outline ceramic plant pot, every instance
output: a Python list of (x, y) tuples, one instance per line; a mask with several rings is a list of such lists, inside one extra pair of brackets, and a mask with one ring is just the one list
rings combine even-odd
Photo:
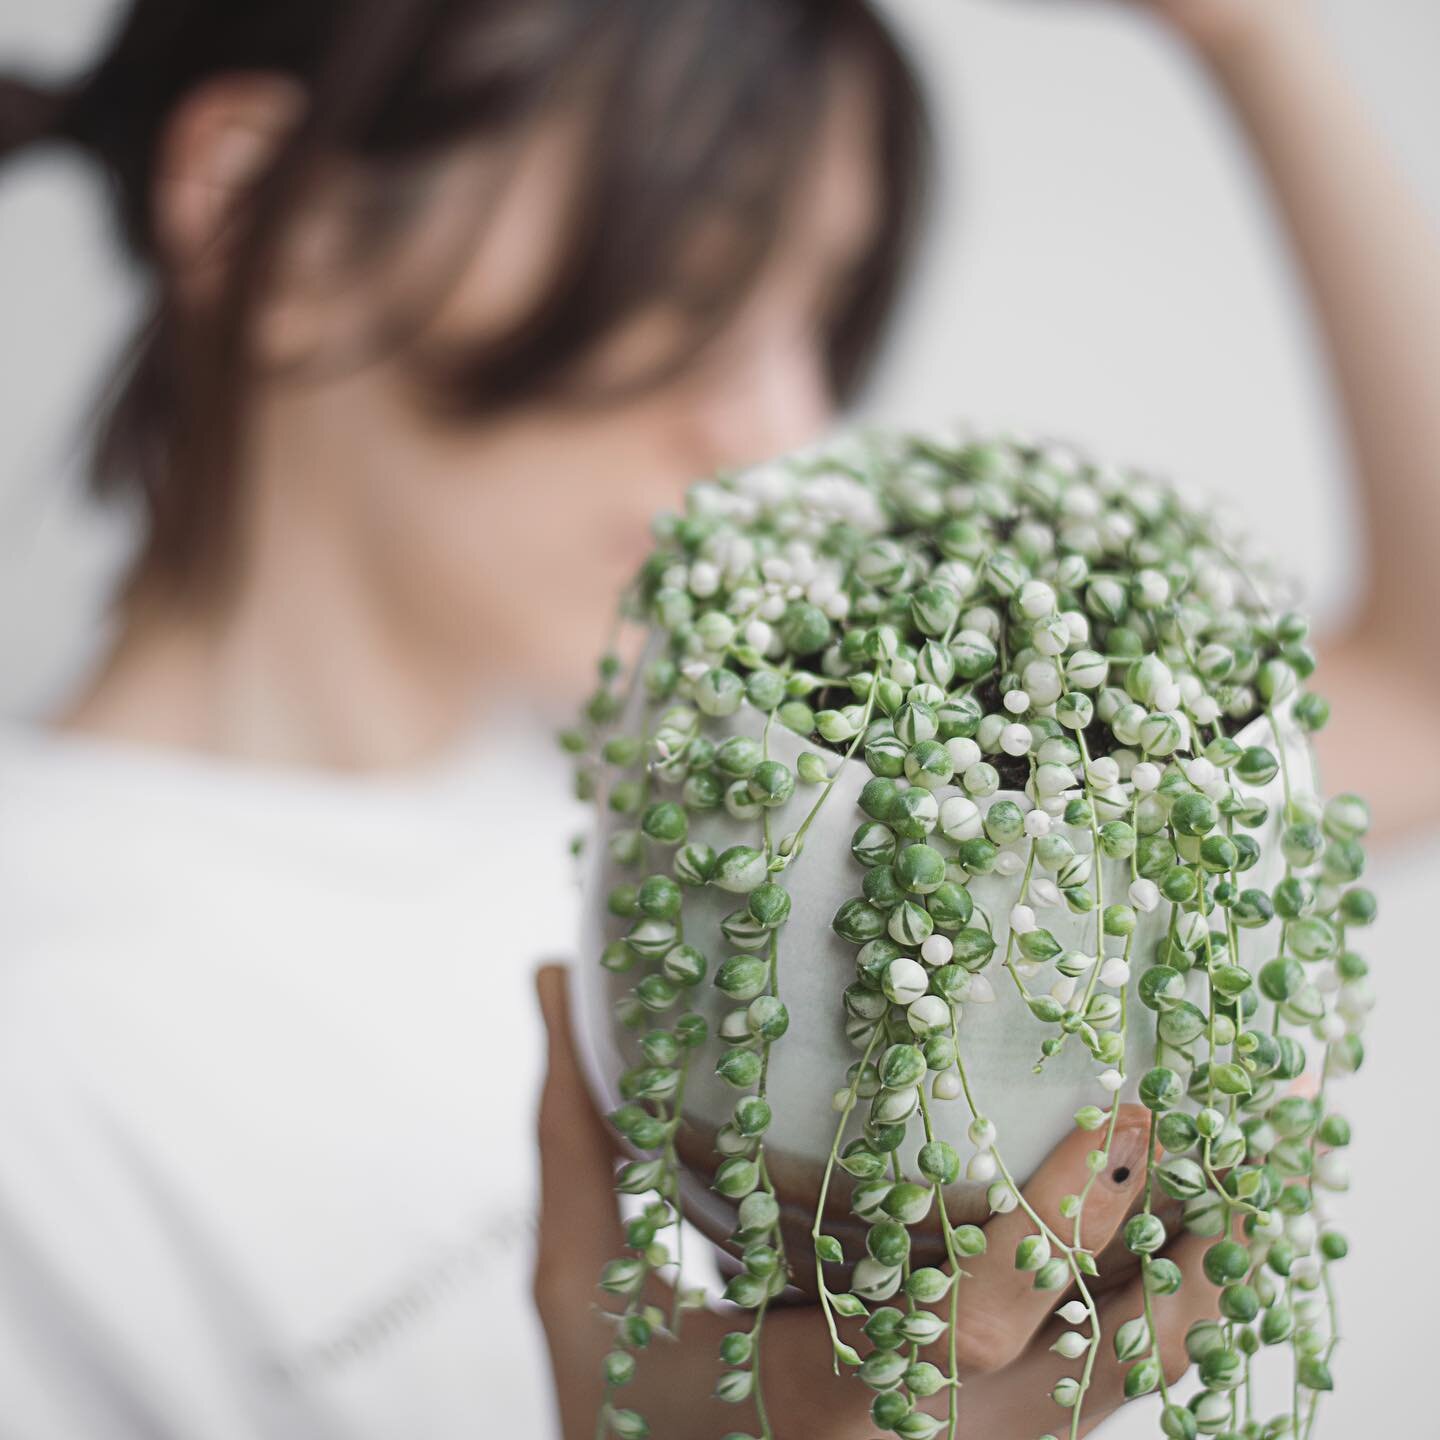
[[(790, 1029), (771, 1053), (768, 1088), (775, 1119), (766, 1136), (767, 1161), (794, 1253), (805, 1254), (823, 1172), (838, 1123), (831, 1099), (860, 1053), (846, 1037), (842, 992), (855, 976), (857, 947), (835, 933), (831, 922), (842, 903), (859, 894), (865, 871), (851, 853), (851, 837), (865, 818), (856, 801), (871, 772), (862, 761), (830, 754), (835, 786), (784, 879), (793, 901), (780, 948), (779, 992), (790, 1013)], [(1070, 1044), (1034, 1074), (1042, 1033), (1003, 962), (1021, 877), (989, 874), (968, 881), (976, 911), (971, 923), (988, 927), (998, 943), (985, 971), (995, 999), (961, 1006), (958, 1043), (979, 1110), (997, 1125), (1008, 1168), (1021, 1184), (1070, 1130), (1081, 1106), (1109, 1106), (1112, 1096), (1097, 1082), (1101, 1067), (1082, 1045)], [(614, 1019), (614, 1004), (631, 991), (634, 978), (609, 972), (595, 962), (606, 944), (622, 938), (630, 922), (609, 915), (605, 899), (611, 887), (635, 877), (610, 862), (607, 840), (619, 824), (601, 796), (599, 829), (590, 848), (579, 983), (582, 1045), (595, 1098), (606, 1112), (619, 1104), (618, 1077), (640, 1059), (633, 1035)], [(713, 1072), (723, 1046), (713, 1035), (732, 1002), (706, 978), (687, 999), (710, 1023), (712, 1037), (690, 1067), (676, 1147), (685, 1171), (682, 1190), (687, 1216), (719, 1244), (735, 1229), (734, 1205), (709, 1188), (717, 1165), (716, 1132), (730, 1117), (736, 1093)], [(1155, 1062), (1155, 1015), (1138, 1000), (1139, 981), (1168, 925), (1170, 906), (1164, 903), (1140, 919), (1132, 942), (1122, 1102), (1136, 1099), (1139, 1079)], [(711, 976), (736, 947), (722, 932), (721, 921), (745, 899), (708, 886), (686, 893), (685, 940), (708, 957)], [(1305, 737), (1281, 707), (1278, 738), (1262, 715), (1234, 737), (1241, 746), (1265, 745), (1283, 754), (1296, 791), (1314, 794), (1313, 762)], [(1262, 788), (1248, 787), (1270, 807), (1267, 821), (1254, 833), (1263, 857), (1243, 882), (1268, 892), (1284, 873), (1278, 837), (1283, 794), (1279, 776)], [(863, 1253), (864, 1225), (849, 1211), (853, 1181), (837, 1167), (827, 1197), (825, 1229)], [(694, 815), (689, 837), (716, 850), (754, 841), (755, 823), (736, 821), (722, 808)], [(1062, 904), (1045, 909), (1040, 919), (1064, 947), (1095, 952), (1096, 914), (1074, 915)], [(937, 1136), (955, 1146), (963, 1165), (976, 1152), (966, 1133), (972, 1117), (964, 1098), (931, 1106)], [(986, 1183), (961, 1179), (945, 1191), (952, 1223), (981, 1222), (989, 1215)], [(728, 734), (760, 735), (764, 716), (746, 706), (728, 720), (708, 722), (707, 732), (717, 743)], [(797, 827), (815, 801), (816, 788), (802, 786), (772, 820), (777, 836)], [(1130, 861), (1101, 860), (1104, 902), (1123, 901), (1131, 880)], [(777, 724), (769, 734), (770, 754), (793, 768), (800, 753), (817, 747)], [(1240, 961), (1254, 970), (1274, 938), (1240, 930)], [(627, 733), (641, 733), (653, 719), (635, 687), (622, 725)], [(668, 870), (674, 850), (648, 843), (644, 873)], [(978, 803), (982, 811), (1005, 799), (1029, 811), (1034, 802), (1022, 792), (1003, 790)], [(899, 1157), (910, 1174), (922, 1136), (914, 1125)], [(1089, 829), (1064, 827), (1077, 852), (1092, 851)], [(918, 1234), (915, 1264), (939, 1262), (938, 1229), (928, 1256)], [(1205, 980), (1192, 970), (1189, 999), (1203, 1004)], [(846, 1138), (861, 1133), (862, 1104), (847, 1120)], [(1045, 994), (1054, 972), (1037, 977), (1032, 986)], [(938, 801), (963, 791), (951, 787), (935, 792)]]

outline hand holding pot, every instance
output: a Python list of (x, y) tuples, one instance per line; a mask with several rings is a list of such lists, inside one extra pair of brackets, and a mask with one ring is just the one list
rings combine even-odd
[[(542, 1174), (540, 1232), (534, 1293), (549, 1343), (565, 1440), (589, 1440), (608, 1362), (620, 1374), (627, 1368), (616, 1324), (595, 1314), (595, 1278), (604, 1263), (623, 1248), (622, 1225), (613, 1194), (615, 1146), (587, 1091), (571, 1034), (566, 973), (559, 965), (542, 968), (536, 981), (549, 1039), (549, 1067), (539, 1115)], [(1016, 1245), (1035, 1228), (1022, 1208), (989, 1219), (984, 1253), (968, 1260), (958, 1294), (957, 1356), (963, 1384), (953, 1398), (966, 1433), (1022, 1438), (1055, 1427), (1059, 1413), (1047, 1393), (1063, 1375), (1080, 1375), (1085, 1359), (1065, 1359), (1050, 1348), (1071, 1326), (1055, 1312), (1076, 1299), (1075, 1292), (1037, 1291), (1028, 1272), (1014, 1268)], [(776, 1440), (843, 1440), (873, 1435), (869, 1391), (849, 1373), (832, 1374), (830, 1339), (817, 1307), (800, 1305), (773, 1308), (761, 1326), (760, 1367), (771, 1376), (768, 1422)], [(710, 1389), (721, 1338), (736, 1327), (735, 1317), (706, 1309), (685, 1313), (679, 1338), (656, 1337), (632, 1386), (616, 1388), (613, 1402), (646, 1414), (654, 1440), (711, 1440), (729, 1434), (759, 1433), (749, 1405), (692, 1399)], [(1097, 1179), (1085, 1212), (1085, 1242), (1100, 1255), (1142, 1201), (1149, 1114), (1138, 1106), (1121, 1109), (1110, 1168)], [(1185, 1280), (1177, 1294), (1151, 1296), (1167, 1385), (1186, 1369), (1185, 1332), (1193, 1321), (1215, 1315), (1218, 1292), (1201, 1270), (1201, 1255), (1212, 1241), (1184, 1234), (1162, 1253), (1181, 1267)], [(1075, 1130), (1053, 1152), (1025, 1188), (1025, 1203), (1060, 1234), (1068, 1233), (1060, 1199), (1084, 1183), (1090, 1138)], [(1107, 1345), (1095, 1358), (1082, 1435), (1123, 1402), (1124, 1371)], [(1134, 1276), (1095, 1299), (1106, 1335), (1143, 1312), (1141, 1280)], [(945, 1416), (952, 1401), (948, 1385), (926, 1402), (933, 1414)], [(652, 1301), (668, 1313), (672, 1296), (656, 1282)]]

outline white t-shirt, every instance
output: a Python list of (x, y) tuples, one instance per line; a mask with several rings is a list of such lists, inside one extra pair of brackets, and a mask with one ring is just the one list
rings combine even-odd
[(565, 843), (581, 818), (546, 724), (511, 725), (422, 779), (317, 778), (20, 729), (0, 734), (0, 1440), (453, 1439), (554, 1433), (549, 1377), (529, 1291), (536, 1175), (532, 1117), (543, 1065), (543, 1032), (532, 993), (535, 960), (572, 949), (576, 885)]

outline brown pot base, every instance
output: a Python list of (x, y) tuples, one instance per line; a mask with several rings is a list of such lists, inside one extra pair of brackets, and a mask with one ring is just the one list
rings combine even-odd
[[(780, 1205), (780, 1232), (791, 1269), (790, 1303), (813, 1302), (819, 1296), (812, 1236), (816, 1203), (824, 1171), (813, 1164), (767, 1150), (766, 1165)], [(676, 1149), (686, 1171), (681, 1181), (686, 1218), (717, 1247), (722, 1274), (731, 1275), (740, 1272), (739, 1252), (732, 1240), (738, 1207), (709, 1188), (718, 1165), (713, 1130), (687, 1122), (677, 1136)], [(863, 1257), (869, 1225), (849, 1209), (854, 1180), (838, 1168), (832, 1174), (823, 1219), (823, 1231), (838, 1240), (847, 1256)], [(1118, 1288), (1138, 1274), (1139, 1260), (1125, 1248), (1121, 1234), (1122, 1224), (1096, 1258), (1100, 1275), (1090, 1282), (1091, 1293), (1100, 1296)], [(992, 1218), (984, 1187), (972, 1184), (947, 1188), (944, 1205), (951, 1225), (975, 1224), (984, 1227)], [(911, 1268), (949, 1266), (939, 1214), (934, 1208), (925, 1221), (911, 1229)], [(1181, 1229), (1182, 1204), (1157, 1194), (1153, 1208), (1172, 1237)], [(848, 1290), (853, 1261), (823, 1263), (826, 1287), (835, 1294)], [(1127, 1211), (1127, 1217), (1143, 1208), (1143, 1189), (1136, 1194)], [(1057, 1307), (1067, 1292), (1056, 1292)], [(1084, 1175), (1078, 1175), (1076, 1189), (1084, 1183)]]

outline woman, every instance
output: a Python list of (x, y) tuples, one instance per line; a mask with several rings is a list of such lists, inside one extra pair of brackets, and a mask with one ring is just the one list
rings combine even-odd
[(614, 596), (645, 550), (650, 514), (675, 503), (689, 478), (805, 439), (861, 376), (894, 286), (916, 198), (921, 118), (910, 75), (885, 30), (859, 0), (134, 0), (94, 71), (64, 90), (8, 83), (0, 94), (0, 153), (63, 140), (99, 161), (156, 302), (103, 422), (95, 485), (139, 510), (144, 538), (118, 605), (115, 645), (96, 675), (50, 727), (6, 735), (0, 750), (0, 1434), (7, 1439), (540, 1435), (553, 1429), (544, 1347), (531, 1300), (535, 1095), (542, 1053), (529, 966), (574, 943), (565, 842), (574, 826), (551, 737), (522, 733), (510, 693), (576, 693), (601, 646)]
[[(104, 430), (96, 483), (140, 506), (146, 531), (107, 664), (48, 730), (9, 736), (0, 763), (0, 913), (5, 916), (0, 1172), (2, 1424), (25, 1436), (545, 1433), (526, 1286), (530, 1168), (526, 1095), (536, 1064), (523, 956), (569, 942), (552, 834), (558, 799), (522, 747), (467, 738), (509, 684), (570, 690), (601, 640), (602, 610), (643, 547), (645, 520), (695, 474), (808, 439), (862, 376), (902, 258), (919, 156), (914, 88), (884, 31), (859, 0), (468, 0), (275, 0), (258, 4), (137, 0), (96, 72), (67, 95), (9, 86), (0, 105), (0, 151), (55, 137), (94, 152), (113, 181), (126, 240), (154, 278), (158, 304)], [(608, 1154), (568, 1056), (561, 991), (545, 977), (554, 1058), (542, 1129), (550, 1149), (537, 1280), (567, 1435), (591, 1433), (597, 1335), (588, 1320), (595, 1255), (607, 1254)], [(1303, 33), (1235, 20), (1222, 0), (1184, 5), (1264, 143), (1295, 122), (1263, 109), (1271, 85), (1352, 144)], [(1003, 1434), (1031, 1434), (1047, 1336), (998, 1271), (968, 1292), (971, 1416)], [(862, 1396), (819, 1382), (783, 1400), (782, 1436), (870, 1434)], [(1374, 299), (1401, 223), (1381, 193), (1365, 248), (1338, 265)], [(720, 1435), (736, 1416), (667, 1409), (664, 1394), (640, 1399), (658, 1437)], [(816, 1342), (807, 1316), (766, 1328), (783, 1361)], [(1393, 328), (1366, 347), (1402, 370), (1410, 318), (1385, 306)], [(659, 1377), (712, 1362), (698, 1323)], [(1326, 219), (1342, 198), (1324, 175), (1294, 203)], [(1369, 480), (1403, 512), (1406, 477), (1382, 466)], [(1396, 513), (1392, 542), (1411, 554), (1416, 514)], [(1120, 1180), (1108, 1211), (1116, 1225), (1134, 1194)], [(1165, 1318), (1172, 1345), (1195, 1309)]]

